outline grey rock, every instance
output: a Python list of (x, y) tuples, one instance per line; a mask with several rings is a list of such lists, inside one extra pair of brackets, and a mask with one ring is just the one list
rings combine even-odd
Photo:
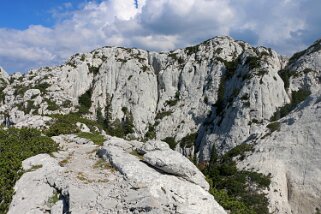
[(198, 170), (198, 168), (185, 157), (179, 153), (171, 150), (160, 150), (156, 151), (147, 152), (144, 156), (144, 161), (153, 166), (167, 173), (171, 174), (176, 175), (185, 179), (202, 187), (207, 191), (209, 190), (209, 185), (205, 179), (204, 175)]
[(137, 148), (137, 151), (141, 154), (143, 155), (147, 153), (148, 152), (158, 150), (162, 151), (166, 150), (170, 150), (170, 149), (169, 145), (165, 142), (156, 140), (150, 140), (145, 143), (139, 148)]

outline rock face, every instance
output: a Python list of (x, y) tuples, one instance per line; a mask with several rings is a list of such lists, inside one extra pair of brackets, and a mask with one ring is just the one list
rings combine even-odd
[[(218, 213), (226, 213), (222, 207), (217, 203), (211, 195), (200, 186), (194, 182), (187, 181), (186, 176), (181, 176), (176, 173), (166, 174), (141, 161), (140, 157), (130, 154), (143, 144), (138, 142), (125, 140), (117, 138), (109, 138), (98, 152), (100, 156), (111, 162), (115, 169), (106, 161), (98, 158), (95, 154), (98, 148), (91, 142), (71, 135), (54, 136), (54, 140), (64, 149), (52, 157), (41, 154), (23, 161), (23, 168), (27, 171), (17, 183), (15, 187), (16, 193), (11, 204), (9, 213), (80, 213), (186, 213)], [(186, 165), (190, 162), (186, 159)]]
[(244, 161), (239, 163), (239, 167), (254, 168), (266, 174), (272, 173), (272, 180), (269, 192), (270, 204), (271, 211), (275, 213), (315, 213), (316, 208), (320, 209), (321, 185), (321, 159), (320, 154), (321, 150), (320, 131), (321, 125), (320, 121), (321, 109), (321, 94), (319, 93), (304, 102), (288, 116), (280, 120), (281, 126), (280, 131), (274, 132), (270, 136), (258, 141), (255, 152)]

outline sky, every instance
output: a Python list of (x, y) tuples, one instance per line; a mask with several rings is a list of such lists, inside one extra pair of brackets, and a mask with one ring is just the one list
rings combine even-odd
[(165, 51), (197, 44), (212, 37), (223, 35), (228, 35), (238, 40), (243, 40), (255, 46), (263, 46), (270, 47), (284, 55), (290, 56), (295, 52), (305, 48), (321, 37), (321, 0), (315, 0), (0, 0), (0, 66), (10, 73), (17, 72), (25, 72), (34, 68), (63, 64), (72, 54), (86, 52), (104, 46), (118, 46), (133, 47), (156, 51)]

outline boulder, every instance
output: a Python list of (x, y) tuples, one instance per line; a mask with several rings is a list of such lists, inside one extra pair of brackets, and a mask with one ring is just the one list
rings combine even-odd
[(149, 164), (164, 172), (175, 175), (179, 177), (183, 178), (190, 182), (197, 184), (203, 188), (207, 191), (209, 190), (209, 185), (205, 179), (204, 175), (200, 172), (196, 166), (188, 159), (179, 153), (172, 150), (157, 150), (155, 151), (151, 151), (146, 153), (143, 158), (144, 162)]

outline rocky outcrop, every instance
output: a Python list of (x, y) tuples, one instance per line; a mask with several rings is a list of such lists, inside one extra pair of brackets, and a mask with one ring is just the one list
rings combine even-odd
[[(11, 116), (18, 110), (28, 114), (41, 114), (66, 113), (77, 110), (78, 98), (85, 93), (91, 100), (89, 112), (93, 118), (99, 110), (105, 118), (108, 111), (110, 123), (116, 120), (125, 121), (129, 117), (133, 118), (134, 132), (132, 137), (143, 138), (148, 131), (152, 130), (157, 140), (172, 136), (178, 142), (191, 133), (199, 133), (198, 143), (200, 152), (199, 157), (203, 160), (208, 160), (209, 152), (214, 143), (224, 141), (216, 146), (226, 150), (244, 141), (247, 137), (260, 131), (268, 118), (272, 115), (276, 108), (289, 101), (277, 71), (284, 67), (284, 60), (274, 51), (264, 48), (254, 48), (242, 41), (236, 41), (229, 37), (216, 37), (195, 46), (166, 53), (158, 53), (141, 50), (110, 47), (101, 48), (85, 54), (78, 54), (71, 57), (66, 64), (58, 67), (47, 67), (31, 71), (27, 74), (12, 76), (12, 84), (5, 89), (6, 95), (5, 105), (1, 106), (0, 112), (8, 112)], [(251, 127), (245, 126), (239, 131), (233, 128), (233, 124), (246, 124), (253, 120), (262, 121), (263, 125), (253, 123)], [(218, 111), (217, 102), (224, 102), (224, 115)], [(28, 98), (29, 102), (21, 104), (23, 98)], [(205, 122), (211, 123), (210, 127), (201, 125)], [(252, 116), (242, 117), (250, 113)], [(188, 144), (187, 151), (192, 146)]]
[[(124, 147), (129, 149), (130, 145), (123, 145), (128, 143), (120, 140), (117, 145), (106, 140), (103, 149), (105, 153), (100, 154), (105, 158), (108, 159), (114, 167), (120, 171), (120, 172), (129, 183), (132, 189), (135, 189), (136, 193), (131, 194), (129, 198), (128, 195), (126, 198), (132, 206), (131, 211), (149, 211), (152, 213), (226, 213), (209, 193), (202, 188), (208, 189), (208, 185), (203, 176), (189, 161), (178, 153), (169, 149), (159, 150), (157, 145), (154, 150), (148, 151), (142, 156), (137, 155), (136, 150), (132, 150), (129, 154)], [(158, 163), (163, 162), (172, 164), (165, 167), (154, 163), (153, 158), (156, 158)], [(149, 146), (144, 145), (146, 152), (146, 147), (151, 148), (156, 142), (148, 142)], [(155, 167), (160, 170), (157, 170), (151, 166)], [(169, 154), (170, 158), (165, 156)], [(168, 160), (173, 157), (172, 161)], [(170, 151), (175, 154), (170, 154)], [(185, 168), (179, 168), (180, 166)], [(160, 145), (158, 141), (157, 144)]]
[[(52, 156), (41, 154), (23, 161), (23, 167), (26, 172), (15, 186), (16, 193), (10, 206), (9, 213), (93, 213), (194, 213), (226, 213), (210, 194), (194, 181), (187, 181), (185, 173), (182, 177), (175, 170), (182, 173), (181, 169), (170, 170), (174, 173), (166, 173), (143, 162), (135, 149), (142, 147), (142, 143), (135, 141), (127, 141), (118, 138), (110, 137), (100, 149), (90, 141), (78, 137), (74, 135), (60, 135), (52, 138), (59, 144), (62, 150)], [(158, 143), (151, 142), (144, 145), (141, 150), (146, 149), (148, 144), (155, 146), (153, 151), (149, 151), (145, 155), (156, 151), (157, 147), (165, 148)], [(181, 162), (185, 161), (185, 170), (190, 162), (182, 157)], [(99, 156), (104, 157), (107, 161), (100, 159), (95, 155), (97, 150)], [(197, 169), (193, 169), (195, 174), (201, 175)], [(207, 184), (203, 177), (202, 185)], [(168, 148), (163, 152), (169, 152)], [(160, 154), (159, 158), (164, 159)]]
[(45, 213), (50, 210), (50, 206), (52, 206), (50, 199), (52, 197), (56, 194), (56, 190), (47, 182), (47, 177), (53, 174), (58, 174), (63, 169), (59, 166), (58, 161), (46, 154), (41, 154), (25, 160), (22, 164), (23, 168), (26, 172), (18, 181), (15, 186), (15, 194), (9, 209), (8, 214), (25, 213)]
[(288, 116), (280, 120), (280, 130), (270, 134), (263, 133), (257, 143), (256, 148), (254, 153), (246, 158), (246, 160), (239, 163), (239, 167), (253, 168), (266, 174), (271, 174), (271, 185), (269, 189), (268, 194), (270, 201), (270, 211), (274, 213), (291, 213), (295, 214), (304, 213), (316, 213), (316, 208), (320, 209), (321, 193), (321, 175), (320, 154), (321, 150), (320, 133), (321, 124), (320, 116), (321, 102), (320, 104), (321, 94), (320, 93), (308, 99), (303, 103)]
[(0, 87), (2, 87), (9, 83), (9, 79), (8, 81), (9, 76), (6, 72), (1, 66), (0, 69)]

